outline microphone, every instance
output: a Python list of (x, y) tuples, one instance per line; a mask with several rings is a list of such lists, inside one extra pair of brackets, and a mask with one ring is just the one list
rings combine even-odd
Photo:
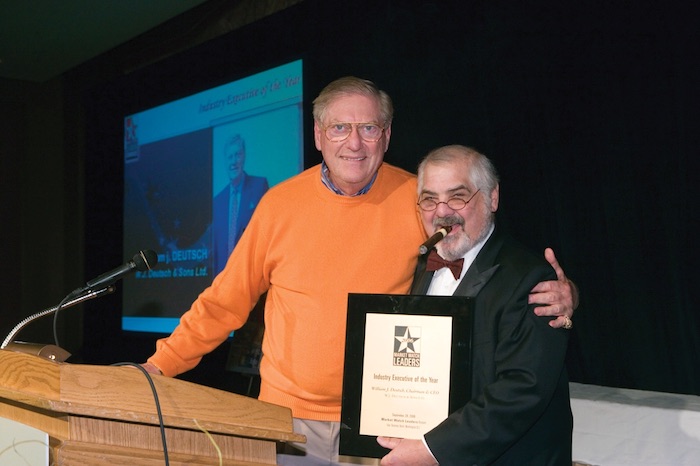
[(145, 271), (151, 269), (157, 264), (158, 260), (157, 254), (151, 250), (139, 251), (129, 262), (113, 270), (103, 274), (88, 282), (85, 287), (78, 288), (65, 297), (57, 307), (50, 308), (28, 317), (18, 324), (8, 335), (0, 347), (2, 350), (12, 343), (18, 332), (28, 324), (39, 318), (53, 313), (57, 313), (60, 309), (69, 307), (86, 300), (94, 298), (106, 293), (112, 293), (114, 290), (113, 284), (125, 276), (135, 271)]
[(445, 237), (451, 230), (453, 226), (447, 225), (436, 231), (428, 240), (426, 240), (419, 248), (419, 253), (422, 255), (426, 254), (429, 250)]
[(74, 291), (79, 293), (107, 287), (131, 273), (137, 271), (144, 271), (152, 269), (158, 262), (157, 254), (151, 250), (143, 250), (134, 255), (132, 259), (125, 264), (101, 275), (92, 280), (88, 281), (85, 287)]

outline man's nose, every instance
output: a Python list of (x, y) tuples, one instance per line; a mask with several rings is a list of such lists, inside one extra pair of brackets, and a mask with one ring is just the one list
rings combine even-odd
[(453, 214), (455, 210), (449, 207), (446, 201), (440, 201), (442, 202), (438, 202), (436, 208), (435, 213), (440, 217), (442, 217)]
[(358, 127), (353, 126), (351, 132), (346, 141), (346, 145), (353, 149), (359, 149), (362, 145), (363, 141), (359, 134)]

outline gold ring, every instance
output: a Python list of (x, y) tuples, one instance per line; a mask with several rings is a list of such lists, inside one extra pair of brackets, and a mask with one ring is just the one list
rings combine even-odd
[(565, 314), (564, 319), (565, 317), (565, 322), (563, 326), (563, 328), (569, 330), (573, 327), (573, 323), (571, 319), (567, 316)]

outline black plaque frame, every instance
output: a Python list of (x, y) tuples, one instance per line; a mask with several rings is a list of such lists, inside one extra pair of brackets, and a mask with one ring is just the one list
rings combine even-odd
[(473, 299), (468, 297), (454, 296), (399, 295), (385, 294), (369, 294), (349, 293), (348, 304), (344, 370), (340, 438), (340, 455), (380, 458), (389, 452), (376, 442), (376, 436), (363, 435), (359, 434), (364, 364), (365, 332), (367, 313), (442, 316), (452, 316), (452, 343), (451, 354), (449, 408), (450, 413), (467, 403), (471, 397), (472, 336), (473, 318)]

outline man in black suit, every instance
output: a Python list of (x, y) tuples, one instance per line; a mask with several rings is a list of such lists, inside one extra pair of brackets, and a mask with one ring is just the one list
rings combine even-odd
[[(436, 249), (419, 260), (412, 289), (413, 294), (474, 296), (474, 320), (471, 400), (418, 440), (379, 437), (379, 443), (392, 450), (380, 463), (386, 465), (571, 465), (572, 416), (569, 401), (568, 380), (564, 363), (568, 340), (568, 330), (549, 326), (550, 317), (539, 317), (533, 311), (535, 304), (527, 303), (530, 291), (536, 283), (557, 278), (552, 267), (538, 255), (528, 251), (501, 231), (495, 220), (499, 199), (499, 182), (495, 168), (485, 156), (465, 146), (446, 146), (433, 151), (422, 161), (418, 171), (418, 203), (425, 229), (430, 234), (447, 225), (452, 227), (447, 236), (437, 244)], [(444, 267), (443, 260), (464, 262), (461, 272)]]
[(218, 274), (224, 267), (233, 248), (238, 241), (249, 221), (255, 208), (263, 195), (268, 189), (268, 183), (265, 177), (248, 175), (244, 170), (246, 152), (245, 141), (240, 135), (236, 134), (227, 138), (224, 147), (224, 158), (225, 168), (230, 181), (213, 199), (213, 227), (214, 261), (214, 273)]

